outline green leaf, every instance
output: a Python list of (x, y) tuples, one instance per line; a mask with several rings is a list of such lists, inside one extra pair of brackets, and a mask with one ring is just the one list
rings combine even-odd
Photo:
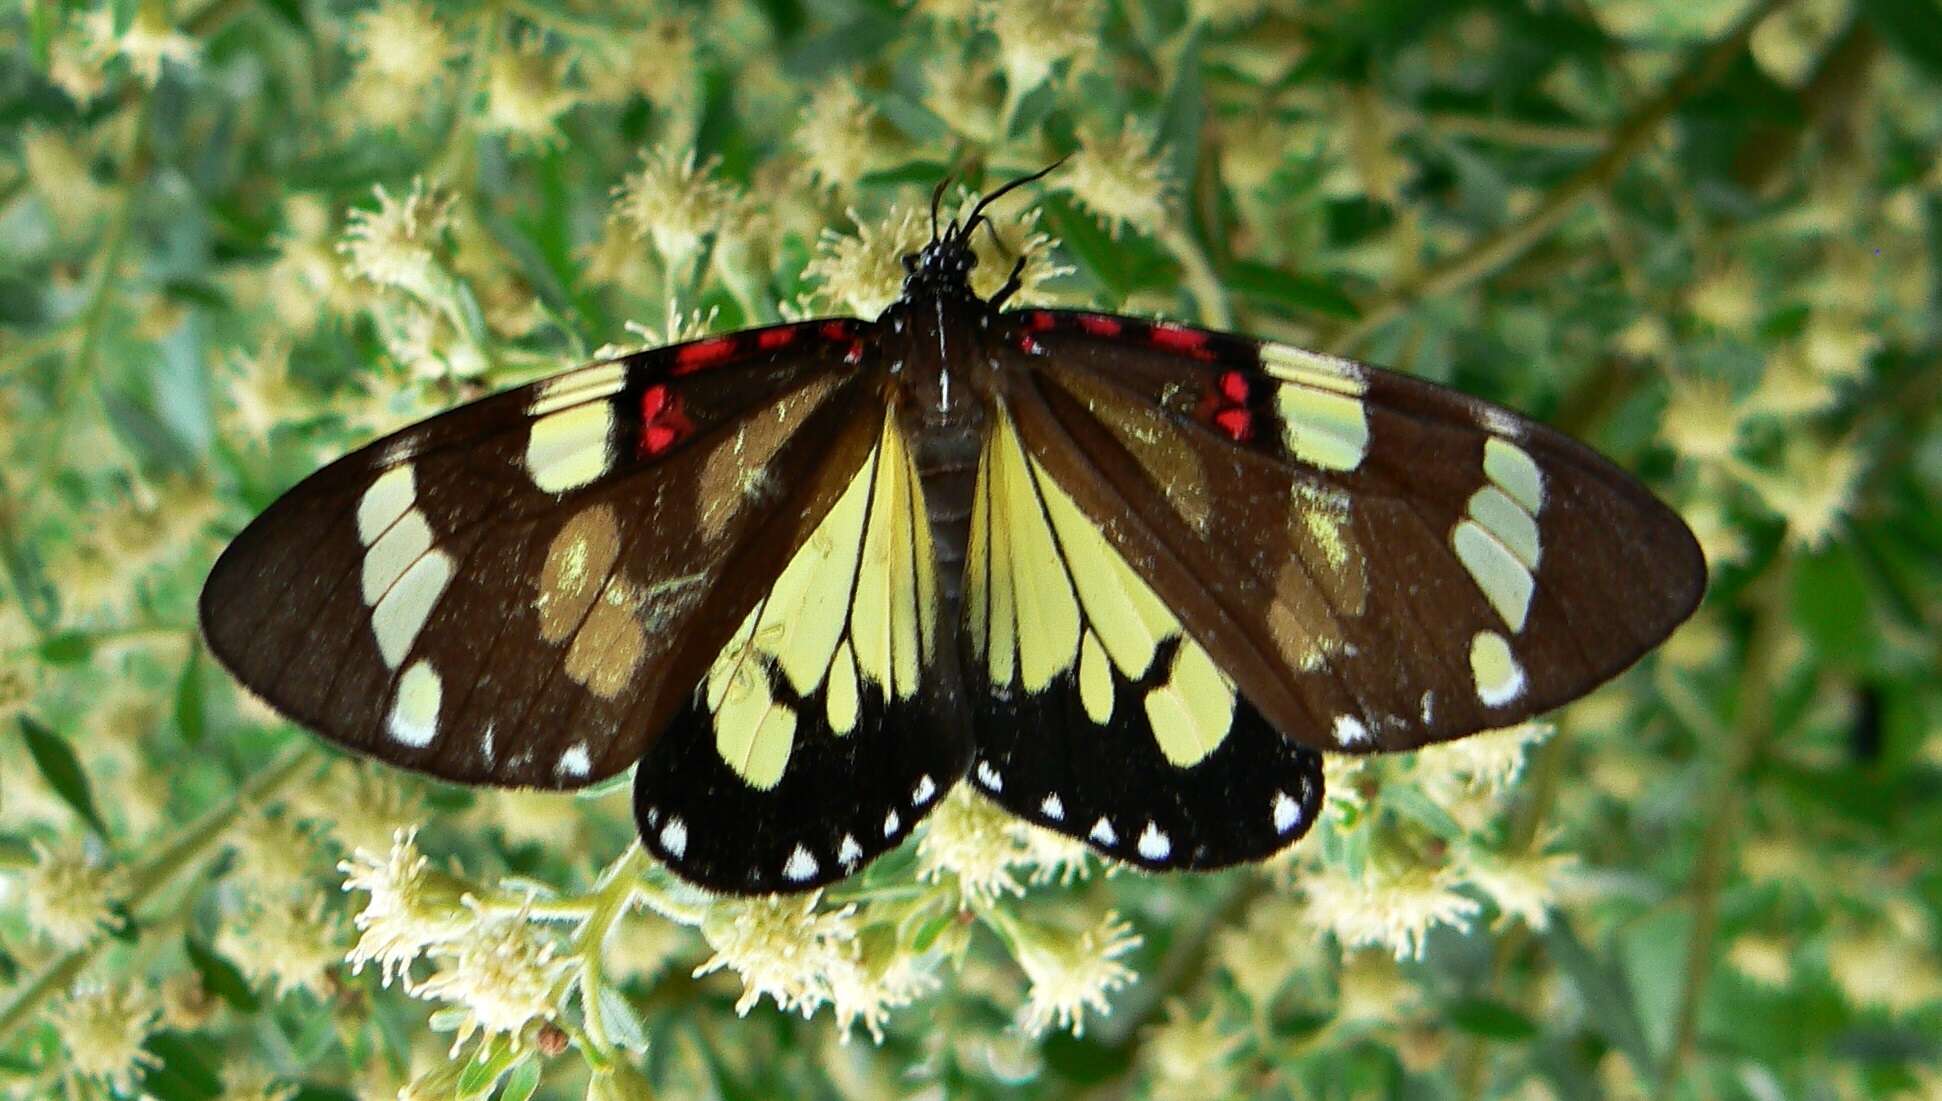
[(1185, 42), (1179, 46), (1179, 60), (1173, 83), (1161, 111), (1158, 140), (1162, 146), (1173, 185), (1191, 192), (1197, 173), (1204, 115), (1207, 105), (1199, 58), (1200, 33), (1197, 23)]
[(1798, 560), (1793, 572), (1793, 618), (1821, 658), (1849, 668), (1869, 664), (1876, 655), (1880, 637), (1873, 611), (1873, 594), (1863, 569), (1851, 546), (1836, 544), (1818, 553)]
[(542, 1066), (538, 1060), (529, 1059), (521, 1063), (510, 1072), (501, 1095), (501, 1101), (529, 1101), (539, 1085), (542, 1075)]
[(1383, 802), (1400, 816), (1418, 824), (1444, 840), (1458, 840), (1464, 833), (1459, 823), (1413, 784), (1399, 783), (1384, 786), (1381, 795)]
[(174, 717), (176, 725), (184, 740), (191, 748), (200, 745), (205, 729), (206, 714), (201, 667), (201, 649), (199, 644), (191, 643), (189, 656), (176, 688), (174, 703)]
[(1235, 294), (1259, 305), (1286, 314), (1319, 314), (1350, 320), (1360, 317), (1360, 309), (1335, 283), (1313, 277), (1289, 273), (1268, 265), (1244, 261), (1236, 261), (1227, 265), (1221, 275), (1222, 282)]
[(48, 637), (39, 646), (39, 657), (50, 665), (67, 666), (83, 663), (92, 656), (94, 648), (94, 636), (84, 632), (65, 632)]
[(97, 811), (85, 772), (65, 740), (31, 717), (22, 715), (19, 722), (31, 755), (42, 776), (53, 790), (105, 841), (108, 836), (105, 825)]
[(1483, 1038), (1506, 1040), (1523, 1040), (1538, 1034), (1537, 1026), (1524, 1014), (1497, 1001), (1479, 997), (1460, 999), (1446, 1007), (1445, 1014), (1450, 1024), (1460, 1030)]
[(515, 1053), (503, 1037), (496, 1037), (490, 1042), (479, 1047), (475, 1056), (466, 1066), (459, 1079), (457, 1094), (460, 1099), (480, 1096), (490, 1091), (499, 1078), (531, 1052)]
[(57, 622), (59, 615), (58, 591), (48, 578), (37, 550), (30, 543), (15, 539), (16, 526), (0, 515), (0, 550), (0, 559), (4, 564), (12, 594), (27, 617), (38, 628), (45, 631)]
[(1577, 938), (1566, 915), (1554, 914), (1544, 937), (1549, 956), (1572, 981), (1585, 1005), (1593, 1027), (1625, 1055), (1637, 1074), (1648, 1074), (1656, 1064), (1630, 988), (1619, 970), (1595, 958)]
[(1043, 204), (1047, 223), (1076, 263), (1080, 271), (1090, 277), (1116, 299), (1124, 300), (1134, 288), (1127, 276), (1128, 265), (1121, 245), (1115, 241), (1089, 216), (1079, 211), (1063, 196), (1049, 196)]
[(196, 469), (196, 459), (193, 450), (156, 411), (142, 401), (104, 386), (99, 395), (108, 424), (115, 433), (146, 466), (169, 471), (190, 472)]
[(193, 937), (185, 937), (184, 944), (189, 961), (199, 974), (206, 989), (221, 998), (240, 1013), (254, 1013), (261, 1003), (242, 974), (233, 964), (200, 943)]
[(1860, 7), (1884, 40), (1914, 66), (1934, 79), (1942, 79), (1942, 5), (1933, 0), (1862, 0)]
[(144, 1046), (158, 1062), (143, 1075), (141, 1082), (143, 1093), (163, 1101), (214, 1101), (223, 1091), (220, 1075), (221, 1055), (214, 1041), (193, 1035), (173, 1032), (163, 1032), (152, 1036)]
[(601, 1015), (611, 1039), (619, 1046), (637, 1054), (645, 1051), (648, 1044), (644, 1025), (630, 1000), (612, 986), (602, 984), (599, 988), (598, 997)]

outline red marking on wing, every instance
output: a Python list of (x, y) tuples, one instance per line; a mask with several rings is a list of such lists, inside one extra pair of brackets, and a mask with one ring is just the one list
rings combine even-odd
[(1020, 333), (1017, 340), (1017, 345), (1020, 349), (1028, 354), (1036, 355), (1042, 353), (1043, 349), (1042, 345), (1028, 333)]
[(1119, 320), (1110, 316), (1085, 314), (1078, 317), (1078, 324), (1081, 329), (1091, 335), (1107, 337), (1116, 337), (1123, 331), (1123, 325)]
[(846, 351), (844, 359), (846, 364), (855, 365), (862, 361), (864, 348), (864, 343), (860, 340), (853, 340)]
[(1202, 351), (1207, 343), (1207, 335), (1201, 331), (1168, 324), (1153, 324), (1150, 338), (1155, 345), (1170, 350), (1191, 353)]
[(850, 335), (849, 326), (844, 322), (839, 320), (825, 321), (820, 327), (820, 333), (824, 338), (833, 342), (849, 339)]
[(1220, 378), (1221, 392), (1228, 400), (1237, 404), (1246, 404), (1249, 396), (1249, 388), (1247, 378), (1238, 371), (1227, 371)]
[(1231, 407), (1221, 410), (1213, 416), (1214, 423), (1231, 438), (1237, 442), (1244, 442), (1249, 439), (1252, 433), (1252, 414), (1248, 409)]
[(798, 329), (794, 326), (785, 326), (764, 330), (757, 334), (758, 347), (762, 350), (772, 350), (787, 346), (795, 340)]
[(720, 363), (733, 355), (737, 342), (736, 338), (729, 336), (700, 341), (678, 348), (675, 354), (675, 364), (671, 373), (677, 376), (687, 374)]
[(642, 427), (639, 442), (639, 452), (646, 457), (660, 456), (692, 431), (693, 426), (682, 410), (679, 395), (671, 392), (667, 386), (657, 384), (644, 391), (641, 400)]
[(1027, 314), (1027, 328), (1033, 332), (1042, 332), (1052, 330), (1056, 325), (1056, 319), (1048, 311), (1038, 310)]

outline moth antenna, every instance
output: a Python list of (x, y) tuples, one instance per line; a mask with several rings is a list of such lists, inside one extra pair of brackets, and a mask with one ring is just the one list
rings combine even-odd
[(974, 207), (965, 224), (964, 234), (972, 233), (983, 218), (983, 213), (990, 204), (1012, 191), (1024, 185), (1043, 178), (1059, 167), (1069, 158), (1069, 154), (1061, 157), (1037, 172), (1011, 180), (983, 197)]
[(950, 182), (952, 173), (947, 171), (934, 188), (930, 209), (931, 221), (931, 240), (935, 243), (938, 239), (938, 220), (941, 198)]

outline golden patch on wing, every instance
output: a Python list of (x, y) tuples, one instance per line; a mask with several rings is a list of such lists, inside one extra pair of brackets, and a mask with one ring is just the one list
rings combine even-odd
[(1175, 511), (1198, 531), (1205, 532), (1214, 512), (1214, 499), (1203, 463), (1163, 407), (1130, 401), (1112, 392), (1108, 383), (1089, 374), (1077, 371), (1060, 374), (1057, 383), (1087, 404), (1090, 412), (1133, 457)]
[(700, 481), (698, 524), (708, 541), (720, 538), (730, 519), (743, 508), (747, 500), (760, 494), (770, 477), (770, 465), (782, 445), (793, 436), (836, 387), (835, 378), (816, 380), (774, 406), (769, 415), (749, 417), (739, 422), (735, 432), (712, 449), (703, 465)]
[(1267, 610), (1268, 625), (1282, 657), (1293, 667), (1313, 671), (1344, 646), (1346, 621), (1363, 613), (1369, 588), (1366, 559), (1352, 534), (1351, 505), (1345, 495), (1297, 484), (1293, 490), (1286, 537), (1291, 547), (1277, 575), (1273, 600)]

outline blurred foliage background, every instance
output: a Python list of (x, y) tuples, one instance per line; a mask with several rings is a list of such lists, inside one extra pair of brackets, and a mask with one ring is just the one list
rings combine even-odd
[[(1932, 0), (1495, 0), (1435, 5), (1254, 0), (655, 3), (262, 0), (24, 0), (0, 17), (0, 1094), (16, 1098), (675, 1097), (1942, 1097), (1941, 511), (1942, 11)], [(915, 843), (811, 906), (699, 900), (635, 853), (624, 790), (574, 798), (457, 790), (341, 759), (239, 694), (196, 644), (193, 597), (221, 541), (295, 479), (361, 440), (468, 396), (570, 366), (600, 348), (884, 304), (943, 172), (981, 189), (1069, 153), (1073, 159), (999, 218), (1010, 244), (1033, 249), (1029, 297), (1172, 316), (1361, 356), (1504, 402), (1574, 431), (1650, 481), (1699, 531), (1713, 569), (1707, 605), (1657, 656), (1547, 724), (1383, 762), (1332, 765), (1326, 822), (1275, 867), (1192, 878), (1117, 873), (960, 795)]]

